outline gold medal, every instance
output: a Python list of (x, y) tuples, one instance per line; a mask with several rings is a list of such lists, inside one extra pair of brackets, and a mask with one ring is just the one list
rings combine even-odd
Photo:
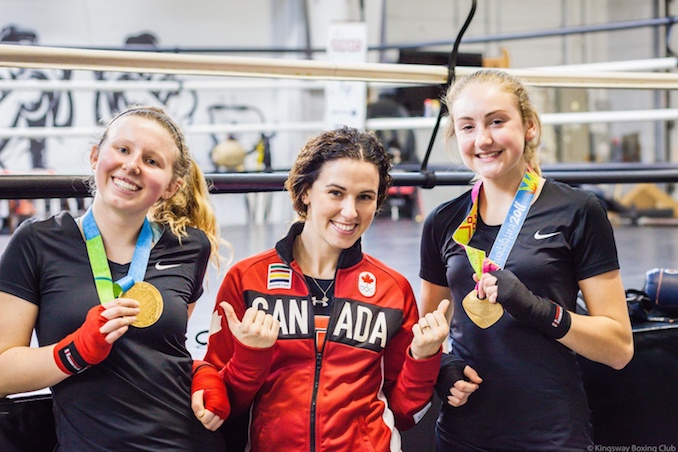
[(502, 317), (504, 310), (500, 303), (489, 303), (488, 299), (480, 300), (477, 295), (477, 291), (474, 289), (462, 300), (462, 305), (469, 318), (478, 326), (483, 329), (488, 328), (497, 322)]
[(130, 289), (121, 295), (122, 298), (130, 298), (138, 301), (140, 305), (140, 312), (137, 316), (137, 320), (131, 325), (140, 328), (144, 328), (153, 325), (161, 317), (163, 310), (163, 303), (162, 296), (158, 290), (152, 284), (142, 281), (135, 283)]

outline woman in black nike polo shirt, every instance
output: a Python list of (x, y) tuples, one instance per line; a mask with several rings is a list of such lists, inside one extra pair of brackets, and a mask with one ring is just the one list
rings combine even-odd
[[(502, 450), (580, 451), (592, 444), (590, 413), (575, 353), (621, 370), (633, 356), (633, 342), (612, 228), (596, 196), (540, 176), (538, 153), (542, 124), (522, 82), (502, 71), (482, 70), (456, 81), (445, 98), (451, 114), (446, 139), (455, 139), (463, 162), (478, 175), (472, 190), (435, 208), (426, 218), (421, 245), (422, 312), (431, 312), (444, 297), (453, 299), (448, 353), (444, 355), (437, 389), (444, 403), (435, 429), (438, 451)], [(581, 291), (590, 316), (574, 314), (578, 292)]]

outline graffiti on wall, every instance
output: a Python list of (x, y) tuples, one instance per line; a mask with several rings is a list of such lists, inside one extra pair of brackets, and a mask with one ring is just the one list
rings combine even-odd
[[(70, 127), (73, 123), (73, 102), (72, 93), (61, 91), (23, 91), (3, 90), (0, 94), (0, 107), (3, 113), (2, 117), (11, 119), (7, 125), (13, 128), (22, 127)], [(21, 68), (8, 70), (0, 75), (0, 79), (19, 80), (47, 80), (52, 79), (67, 80), (71, 78), (72, 72), (68, 70), (47, 71)], [(0, 41), (4, 44), (10, 43), (20, 45), (38, 45), (38, 36), (34, 31), (23, 29), (13, 25), (9, 25), (0, 31)], [(33, 169), (43, 169), (47, 167), (45, 159), (46, 142), (45, 138), (30, 138), (27, 143)], [(12, 150), (16, 146), (21, 146), (15, 138), (0, 138), (0, 168), (7, 168), (3, 161), (3, 155)]]
[[(153, 89), (124, 91), (96, 90), (88, 96), (79, 96), (76, 102), (72, 90), (3, 89), (0, 93), (0, 127), (13, 129), (25, 127), (55, 128), (76, 126), (76, 118), (79, 126), (96, 126), (103, 119), (131, 104), (143, 104), (164, 106), (179, 120), (186, 124), (191, 124), (198, 105), (198, 97), (194, 90), (159, 90)], [(79, 73), (68, 70), (47, 70), (16, 68), (2, 68), (0, 72), (0, 80), (22, 81), (27, 80), (40, 80), (77, 81), (75, 77), (89, 77), (101, 82), (112, 81), (180, 81), (175, 75), (140, 73), (121, 73), (96, 71)], [(32, 137), (0, 137), (0, 169), (15, 170), (8, 161), (16, 161), (17, 155), (30, 154), (29, 170), (53, 169), (56, 162), (49, 162), (47, 157), (48, 146), (59, 138), (49, 139), (45, 136)], [(0, 42), (4, 44), (25, 45), (39, 45), (38, 32), (15, 25), (8, 25), (0, 30)], [(126, 48), (149, 51), (157, 48), (157, 37), (151, 33), (146, 32), (126, 37), (123, 44)]]

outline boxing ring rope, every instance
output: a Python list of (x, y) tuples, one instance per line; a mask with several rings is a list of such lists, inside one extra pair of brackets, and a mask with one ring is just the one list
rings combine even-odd
[[(289, 89), (323, 90), (328, 83), (322, 80), (294, 80), (276, 79), (274, 80), (240, 80), (236, 81), (224, 80), (88, 80), (0, 80), (0, 90), (78, 91), (135, 91), (133, 90), (178, 92), (185, 91), (232, 90)], [(678, 68), (678, 58), (674, 57), (659, 58), (570, 65), (535, 67), (534, 70), (571, 72), (584, 71), (648, 71), (669, 70)], [(368, 82), (368, 86), (372, 87), (387, 86), (391, 87), (404, 86), (400, 84)]]
[(570, 72), (581, 71), (641, 71), (664, 70), (670, 70), (678, 68), (678, 58), (674, 57), (663, 57), (659, 58), (621, 61), (615, 62), (608, 62), (551, 66), (537, 67), (534, 69), (543, 70), (557, 70)]
[[(678, 121), (678, 109), (650, 109), (646, 110), (612, 111), (600, 112), (543, 113), (541, 117), (543, 125), (587, 124), (613, 122), (668, 121)], [(286, 132), (307, 132), (320, 131), (325, 127), (325, 123), (321, 121), (305, 121), (301, 122), (221, 124), (211, 124), (187, 125), (183, 127), (186, 134), (242, 133), (255, 132), (259, 133)], [(75, 137), (92, 136), (97, 132), (97, 127), (16, 127), (12, 128), (0, 128), (0, 138), (24, 138)], [(429, 117), (408, 117), (404, 118), (374, 118), (366, 120), (365, 127), (371, 130), (401, 130), (430, 129), (434, 126), (435, 118)], [(444, 118), (443, 123), (448, 119)]]
[[(315, 80), (347, 80), (402, 84), (443, 84), (447, 82), (448, 68), (441, 66), (371, 63), (357, 63), (216, 56), (164, 54), (134, 51), (112, 51), (0, 45), (0, 67), (85, 70), (127, 72)], [(572, 72), (547, 68), (505, 69), (531, 86), (621, 89), (678, 89), (678, 73), (625, 73), (585, 71), (579, 70)], [(21, 199), (88, 197), (89, 193), (85, 183), (88, 176), (44, 175), (4, 175), (0, 187), (0, 198)], [(664, 165), (660, 168), (631, 164), (612, 171), (592, 169), (595, 165), (577, 171), (544, 168), (544, 174), (567, 183), (607, 183), (678, 182), (678, 166)], [(236, 193), (282, 191), (287, 172), (266, 173), (229, 173), (205, 174), (215, 193)], [(543, 123), (556, 123), (619, 120), (675, 120), (678, 115), (676, 108), (658, 111), (565, 113), (545, 115)], [(431, 188), (437, 185), (466, 185), (474, 174), (464, 170), (450, 170), (443, 171), (393, 172), (395, 186), (419, 186)], [(435, 118), (368, 119), (368, 128), (416, 128), (431, 127)], [(209, 133), (226, 130), (236, 131), (233, 125), (212, 128), (203, 126), (186, 126), (186, 133)], [(35, 132), (48, 136), (47, 129), (20, 128), (12, 132), (24, 137)], [(461, 76), (477, 71), (479, 67), (457, 67), (454, 74)], [(70, 134), (92, 134), (93, 128), (71, 128)], [(250, 126), (252, 131), (265, 129), (261, 124), (239, 125), (243, 131)], [(52, 132), (61, 136), (69, 136), (63, 128), (53, 128)], [(186, 89), (186, 82), (179, 82), (176, 89)], [(322, 124), (316, 123), (313, 129), (322, 129)], [(299, 124), (295, 127), (308, 127), (309, 123)], [(271, 129), (277, 125), (267, 124)]]
[[(160, 54), (152, 52), (90, 50), (33, 46), (0, 45), (0, 66), (5, 67), (153, 73), (213, 76), (228, 76), (359, 81), (373, 81), (386, 83), (445, 84), (448, 76), (448, 68), (441, 66), (407, 64), (355, 63), (308, 60), (292, 60), (265, 58), (171, 54)], [(621, 89), (678, 89), (678, 73), (657, 73), (569, 72), (529, 69), (511, 69), (505, 70), (522, 79), (527, 85), (538, 86)], [(478, 67), (455, 67), (456, 76), (461, 76), (477, 71)]]
[[(63, 91), (164, 91), (171, 92), (225, 90), (254, 90), (269, 89), (273, 90), (290, 89), (321, 90), (325, 89), (326, 83), (321, 81), (305, 80), (287, 80), (283, 79), (265, 80), (240, 80), (236, 81), (224, 80), (40, 80), (33, 79), (29, 80), (0, 80), (0, 90), (12, 90)], [(382, 84), (388, 86), (392, 84)]]
[[(622, 164), (613, 168), (591, 169), (599, 165), (564, 166), (562, 170), (556, 165), (543, 167), (543, 172), (545, 176), (567, 183), (576, 184), (628, 183), (651, 182), (660, 183), (678, 181), (678, 165), (663, 165), (659, 167), (652, 165), (635, 164)], [(55, 175), (26, 174), (22, 175), (4, 175), (0, 177), (0, 199), (82, 198), (90, 196), (86, 183), (88, 176), (70, 175)], [(271, 173), (214, 173), (204, 175), (211, 186), (211, 194), (268, 192), (282, 191), (288, 172), (273, 172)], [(400, 171), (396, 170), (392, 172), (395, 186), (408, 186), (425, 187), (459, 185), (468, 185), (475, 174), (469, 171), (450, 166), (440, 167), (441, 171), (425, 173)]]
[[(148, 91), (152, 90), (174, 92), (190, 91), (284, 89), (323, 90), (328, 82), (321, 80), (267, 79), (269, 80), (139, 80), (135, 81), (73, 80), (0, 80), (0, 90), (79, 91)], [(641, 110), (598, 112), (548, 113), (542, 114), (542, 122), (546, 125), (556, 125), (590, 123), (636, 121), (673, 121), (678, 119), (678, 109)], [(536, 67), (529, 70), (554, 72), (609, 71), (639, 71), (672, 69), (678, 67), (678, 58), (674, 57), (544, 67)], [(211, 124), (186, 126), (186, 133), (193, 134), (260, 132), (303, 132), (321, 130), (325, 124), (320, 121), (313, 122), (238, 124)], [(87, 127), (54, 129), (50, 128), (33, 127), (29, 128), (0, 128), (0, 137), (9, 138), (42, 138), (55, 136), (68, 137), (90, 136), (97, 130)], [(435, 124), (435, 118), (388, 118), (368, 119), (365, 127), (374, 130), (430, 129)], [(404, 84), (369, 82), (369, 86), (402, 86)], [(473, 71), (478, 68), (466, 68)]]
[[(669, 35), (671, 28), (678, 20), (675, 15), (648, 19), (615, 22), (603, 24), (597, 24), (563, 27), (552, 29), (496, 34), (484, 34), (480, 36), (462, 38), (461, 44), (472, 44), (510, 41), (585, 34), (589, 33), (621, 31), (642, 28), (656, 28), (665, 27)], [(143, 44), (127, 44), (123, 47), (115, 46), (87, 46), (87, 48), (95, 50), (129, 50), (142, 51), (147, 50), (165, 53), (215, 53), (228, 54), (237, 53), (298, 54), (306, 56), (309, 51), (314, 54), (327, 52), (327, 48), (289, 47), (188, 47), (167, 47)], [(367, 47), (367, 51), (378, 51), (412, 49), (422, 49), (442, 46), (449, 47), (454, 43), (446, 39), (445, 41), (436, 41), (371, 45)]]
[[(650, 27), (666, 27), (668, 35), (670, 29), (678, 20), (677, 16), (668, 16), (666, 17), (658, 17), (650, 19), (615, 22), (604, 24), (581, 25), (552, 29), (507, 33), (469, 37), (463, 39), (462, 44), (473, 44), (510, 41), (514, 40), (535, 39), (550, 37), (557, 37), (589, 33), (618, 31)], [(395, 48), (424, 48), (438, 46), (448, 46), (453, 44), (448, 40), (443, 41), (436, 41), (422, 42), (412, 45), (402, 45), (384, 46), (380, 48), (375, 48), (372, 50)]]

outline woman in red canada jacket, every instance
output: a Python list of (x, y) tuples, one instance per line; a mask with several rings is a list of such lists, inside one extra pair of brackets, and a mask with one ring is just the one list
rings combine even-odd
[[(412, 288), (403, 275), (361, 251), (360, 239), (383, 202), (391, 182), (389, 156), (374, 134), (346, 128), (322, 133), (308, 141), (300, 153), (285, 184), (300, 219), (272, 249), (234, 264), (226, 276), (219, 291), (205, 360), (222, 369), (234, 413), (250, 411), (249, 445), (254, 451), (373, 451), (400, 450), (400, 431), (412, 427), (428, 409), (439, 367), (441, 344), (449, 330), (444, 314), (450, 302), (443, 300), (437, 310), (420, 319)], [(231, 329), (251, 306), (271, 315), (281, 324), (278, 339), (268, 354), (257, 354), (234, 339)]]

